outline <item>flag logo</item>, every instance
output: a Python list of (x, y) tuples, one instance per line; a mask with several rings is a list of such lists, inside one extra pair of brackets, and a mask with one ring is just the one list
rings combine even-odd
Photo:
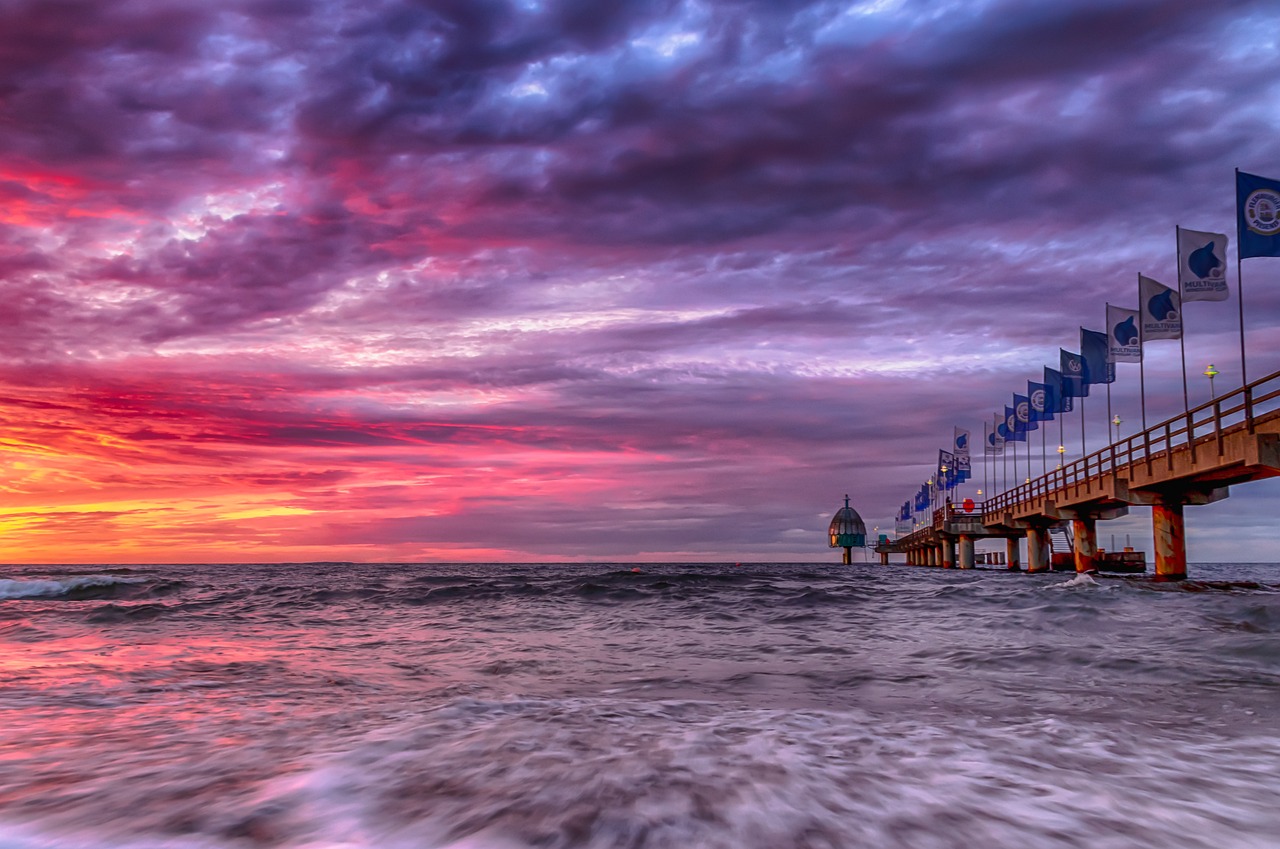
[(1201, 247), (1192, 251), (1187, 257), (1187, 267), (1197, 278), (1221, 278), (1224, 274), (1224, 263), (1214, 252), (1214, 242), (1211, 241)]
[(1249, 230), (1263, 236), (1272, 236), (1280, 234), (1280, 194), (1269, 188), (1259, 188), (1250, 193), (1245, 200), (1242, 211), (1245, 222)]
[(1131, 315), (1116, 325), (1113, 329), (1113, 336), (1118, 343), (1123, 346), (1130, 346), (1138, 343), (1138, 333), (1136, 329), (1136, 322), (1135, 317)]
[(963, 451), (967, 446), (968, 435), (966, 432), (956, 436), (955, 443), (957, 450)]
[(1067, 360), (1067, 367), (1070, 371), (1078, 373), (1082, 372), (1083, 366), (1082, 360), (1076, 357), (1072, 357)]
[(1174, 303), (1174, 294), (1172, 289), (1166, 289), (1148, 300), (1148, 313), (1158, 321), (1172, 321), (1178, 318), (1178, 310)]
[(1025, 423), (1029, 422), (1029, 405), (1026, 401), (1017, 403), (1016, 411), (1017, 421)]
[(1046, 395), (1044, 390), (1037, 389), (1032, 392), (1030, 396), (1031, 407), (1038, 413), (1042, 413), (1046, 411)]

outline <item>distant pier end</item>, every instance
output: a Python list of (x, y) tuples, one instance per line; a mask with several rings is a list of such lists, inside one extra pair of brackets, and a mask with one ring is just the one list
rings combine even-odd
[(844, 507), (836, 511), (829, 526), (829, 546), (833, 548), (839, 547), (843, 549), (843, 564), (848, 565), (852, 563), (852, 557), (851, 552), (853, 547), (863, 547), (866, 543), (866, 530), (864, 522), (859, 515), (849, 504), (849, 496), (846, 494)]

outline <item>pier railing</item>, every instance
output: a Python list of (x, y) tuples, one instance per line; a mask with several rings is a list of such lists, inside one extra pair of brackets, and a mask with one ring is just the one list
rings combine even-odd
[(1193, 463), (1201, 452), (1213, 452), (1222, 457), (1224, 436), (1237, 431), (1255, 432), (1259, 423), (1280, 417), (1280, 372), (1276, 372), (1168, 419), (1132, 436), (1118, 440), (1103, 448), (1030, 481), (986, 499), (982, 506), (987, 517), (1109, 474), (1144, 463), (1149, 474), (1160, 464), (1172, 472), (1175, 450), (1188, 449)]

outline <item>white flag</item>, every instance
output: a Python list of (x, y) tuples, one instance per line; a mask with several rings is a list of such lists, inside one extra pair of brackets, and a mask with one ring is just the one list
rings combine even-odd
[(986, 453), (994, 455), (999, 455), (1003, 453), (1004, 447), (1004, 440), (997, 431), (998, 425), (1003, 422), (1002, 414), (996, 413), (989, 430), (986, 431)]
[(1142, 355), (1139, 324), (1140, 319), (1139, 310), (1126, 309), (1107, 304), (1106, 309), (1108, 336), (1108, 357), (1113, 362), (1140, 362)]
[(954, 437), (953, 454), (956, 459), (964, 458), (967, 462), (971, 456), (970, 444), (970, 431), (956, 426), (954, 429)]
[(1153, 340), (1182, 338), (1181, 298), (1178, 292), (1150, 278), (1139, 274), (1139, 296), (1141, 319), (1141, 339), (1143, 343)]
[(1228, 240), (1226, 235), (1178, 228), (1177, 232), (1178, 278), (1183, 302), (1226, 300), (1229, 296), (1226, 279), (1226, 263)]

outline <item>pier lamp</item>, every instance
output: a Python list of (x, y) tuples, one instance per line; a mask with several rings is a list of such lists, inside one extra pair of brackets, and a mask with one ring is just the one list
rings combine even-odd
[(1066, 450), (1064, 445), (1060, 444), (1056, 449), (1059, 456), (1059, 461), (1057, 466), (1058, 470), (1062, 468), (1062, 463), (1064, 456)]
[(1116, 414), (1113, 418), (1111, 423), (1113, 424), (1116, 429), (1116, 441), (1120, 440), (1120, 429), (1122, 422), (1122, 420), (1119, 414)]
[(1209, 378), (1210, 388), (1211, 400), (1216, 397), (1213, 388), (1213, 380), (1215, 376), (1219, 374), (1219, 372), (1211, 362), (1203, 373)]

